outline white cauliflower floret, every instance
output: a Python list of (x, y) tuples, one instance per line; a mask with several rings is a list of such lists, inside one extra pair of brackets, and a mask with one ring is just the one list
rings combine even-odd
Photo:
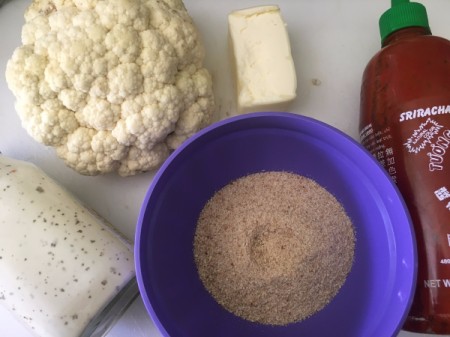
[(203, 66), (204, 52), (195, 27), (181, 0), (34, 0), (25, 13), (26, 22), (22, 31), (22, 46), (16, 49), (7, 65), (6, 78), (9, 86), (16, 97), (16, 107), (25, 129), (38, 141), (56, 148), (56, 153), (71, 167), (83, 174), (90, 175), (113, 172), (126, 176), (153, 169), (160, 165), (173, 149), (177, 147), (187, 138), (210, 123), (214, 106), (211, 76)]

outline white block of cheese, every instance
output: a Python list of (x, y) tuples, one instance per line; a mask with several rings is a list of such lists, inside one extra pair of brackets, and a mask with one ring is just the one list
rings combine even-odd
[(5, 157), (0, 154), (0, 305), (11, 311), (38, 337), (79, 337), (98, 313), (104, 309), (135, 276), (133, 250), (107, 223), (91, 210), (85, 207), (67, 191), (34, 165)]
[(229, 39), (232, 61), (234, 67), (237, 97), (237, 108), (240, 113), (260, 111), (286, 111), (288, 104), (296, 98), (297, 82), (296, 73), (286, 25), (281, 15), (279, 6), (269, 5), (249, 8), (231, 12), (228, 17), (229, 31)]

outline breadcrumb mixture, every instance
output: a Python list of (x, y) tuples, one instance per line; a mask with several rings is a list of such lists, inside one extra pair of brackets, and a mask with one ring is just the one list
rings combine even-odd
[(311, 179), (294, 173), (270, 171), (248, 175), (232, 182), (217, 192), (207, 203), (199, 216), (194, 241), (194, 256), (200, 278), (206, 288), (219, 304), (236, 315), (250, 321), (273, 325), (284, 325), (303, 320), (325, 307), (339, 291), (345, 281), (353, 263), (355, 243), (355, 235), (352, 223), (342, 206), (332, 194)]

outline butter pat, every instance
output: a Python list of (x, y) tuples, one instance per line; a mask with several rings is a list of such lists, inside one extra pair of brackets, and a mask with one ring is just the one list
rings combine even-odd
[(234, 11), (228, 15), (229, 31), (229, 40), (235, 75), (237, 98), (237, 108), (240, 113), (259, 111), (285, 111), (290, 103), (296, 96), (297, 82), (295, 68), (286, 25), (282, 17), (278, 6), (272, 5), (255, 7)]

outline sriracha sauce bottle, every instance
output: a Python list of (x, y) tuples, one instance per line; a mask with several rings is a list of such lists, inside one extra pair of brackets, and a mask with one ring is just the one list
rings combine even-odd
[(382, 48), (369, 62), (364, 72), (361, 91), (360, 114), (360, 141), (385, 168), (397, 185), (404, 198), (412, 219), (416, 235), (418, 256), (418, 276), (415, 296), (403, 329), (416, 332), (438, 334), (450, 334), (450, 42), (443, 38), (433, 36), (430, 31), (426, 9), (423, 5), (405, 0), (392, 0), (391, 7), (381, 17), (379, 22), (382, 44)]

